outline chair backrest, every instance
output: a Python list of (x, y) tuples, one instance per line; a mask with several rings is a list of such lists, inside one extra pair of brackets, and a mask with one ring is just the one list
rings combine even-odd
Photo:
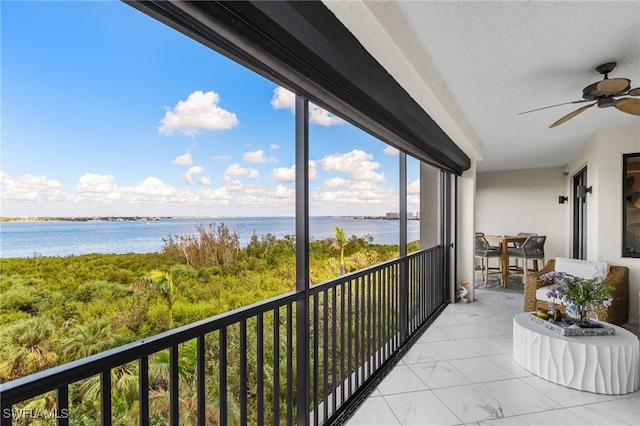
[(535, 257), (544, 258), (544, 244), (546, 240), (546, 236), (529, 236), (522, 244), (522, 248), (525, 256), (530, 257)]
[[(538, 236), (538, 234), (536, 233), (521, 232), (516, 235), (519, 237), (523, 237)], [(523, 242), (514, 242), (514, 246), (517, 247), (522, 247)]]
[(490, 246), (484, 235), (480, 235), (476, 234), (475, 237), (475, 256), (478, 256), (485, 257), (489, 251), (490, 247)]
[(609, 272), (609, 265), (605, 262), (583, 260), (557, 257), (555, 260), (554, 270), (560, 272), (564, 272), (574, 276), (575, 277), (585, 278), (589, 279), (594, 278), (604, 279)]
[(516, 235), (519, 237), (523, 237), (538, 236), (538, 234), (537, 233), (533, 233), (521, 232)]

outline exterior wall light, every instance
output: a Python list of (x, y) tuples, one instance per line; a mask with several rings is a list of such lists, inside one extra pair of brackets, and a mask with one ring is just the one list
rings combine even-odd
[(576, 193), (578, 198), (584, 198), (586, 197), (586, 193), (592, 193), (592, 186), (587, 187), (584, 185), (578, 185), (576, 188)]

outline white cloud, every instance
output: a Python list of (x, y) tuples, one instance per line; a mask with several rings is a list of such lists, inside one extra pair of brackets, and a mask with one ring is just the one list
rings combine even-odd
[(271, 150), (277, 150), (279, 149), (279, 145), (275, 144), (271, 144), (270, 147)]
[(223, 161), (227, 160), (231, 158), (229, 155), (219, 155), (215, 156), (216, 155), (212, 156), (211, 155), (211, 159), (215, 161)]
[(309, 105), (309, 118), (310, 122), (316, 124), (321, 125), (326, 127), (345, 123), (345, 121), (331, 113), (311, 103)]
[(226, 187), (228, 191), (233, 192), (239, 192), (243, 190), (244, 189), (244, 185), (240, 180), (236, 179), (228, 185)]
[(135, 193), (140, 195), (161, 196), (168, 196), (175, 195), (178, 191), (177, 189), (163, 182), (159, 179), (155, 177), (147, 177), (146, 179), (136, 185), (133, 189)]
[(268, 211), (272, 214), (292, 215), (295, 204), (295, 189), (280, 185), (273, 188), (258, 184), (250, 184), (246, 185), (236, 180), (227, 185), (216, 189), (202, 189), (197, 192), (200, 202), (206, 204), (215, 205), (216, 211), (220, 211), (221, 206), (227, 206), (235, 208), (235, 214), (243, 214), (249, 211)]
[(275, 199), (295, 201), (295, 189), (286, 187), (282, 185), (278, 185), (272, 190), (273, 198)]
[[(295, 180), (295, 165), (288, 168), (284, 167), (273, 169), (270, 174), (270, 178), (278, 182), (285, 183), (293, 183)], [(310, 160), (308, 164), (309, 172), (309, 180), (317, 178), (317, 167), (315, 161)]]
[(117, 191), (118, 189), (115, 183), (115, 179), (113, 175), (103, 175), (91, 173), (87, 173), (79, 179), (76, 189), (77, 192), (100, 193), (107, 193)]
[(333, 210), (344, 211), (347, 206), (351, 206), (349, 210), (359, 209), (363, 206), (374, 206), (379, 209), (381, 205), (386, 210), (395, 210), (391, 207), (398, 204), (398, 200), (392, 189), (383, 187), (373, 182), (360, 182), (356, 183), (332, 179), (328, 185), (324, 185), (322, 190), (312, 192), (310, 198), (313, 205), (329, 211)]
[[(310, 102), (309, 103), (309, 118), (310, 122), (316, 124), (324, 126), (331, 126), (345, 123), (345, 121), (320, 107)], [(295, 111), (295, 94), (280, 86), (277, 86), (274, 92), (271, 102), (272, 107), (276, 109), (289, 109), (293, 114)]]
[(349, 186), (347, 185), (351, 182), (350, 181), (339, 177), (335, 177), (325, 181), (323, 184), (324, 187), (332, 188)]
[(193, 184), (194, 182), (194, 175), (202, 174), (204, 172), (204, 168), (201, 166), (191, 166), (182, 176), (186, 183)]
[(87, 202), (101, 204), (106, 204), (115, 202), (123, 198), (125, 192), (127, 192), (126, 188), (120, 188), (116, 185), (114, 175), (104, 175), (92, 173), (87, 173), (80, 177), (76, 186), (75, 200), (79, 202)]
[(278, 161), (275, 158), (271, 157), (268, 158), (264, 156), (264, 150), (258, 150), (256, 151), (250, 151), (243, 154), (243, 160), (252, 163), (261, 163), (274, 162)]
[(293, 113), (295, 110), (295, 95), (290, 91), (278, 85), (274, 91), (272, 99), (270, 103), (274, 109), (289, 109)]
[(202, 130), (220, 130), (229, 129), (238, 124), (236, 115), (219, 107), (220, 98), (218, 94), (212, 91), (207, 92), (195, 91), (189, 95), (187, 99), (179, 101), (177, 105), (172, 110), (168, 110), (165, 114), (158, 129), (160, 134), (172, 135), (175, 131), (186, 135), (197, 135)]
[[(186, 186), (176, 187), (166, 183), (156, 177), (150, 176), (130, 186), (118, 186), (113, 176), (91, 173), (87, 173), (80, 177), (74, 191), (66, 192), (60, 182), (40, 176), (26, 175), (16, 179), (0, 171), (0, 179), (2, 186), (1, 196), (4, 216), (37, 216), (41, 215), (60, 216), (131, 215), (183, 215), (187, 212), (196, 215), (224, 214), (235, 215), (257, 210), (276, 215), (291, 215), (294, 208), (295, 189), (280, 185), (273, 187), (257, 184), (243, 184), (239, 179), (233, 179), (225, 185), (215, 188), (199, 186), (193, 191)], [(209, 177), (198, 177), (194, 174), (193, 181), (202, 185), (211, 184)], [(240, 175), (255, 175), (248, 169), (233, 169)]]
[(350, 175), (353, 180), (358, 181), (381, 182), (385, 182), (386, 180), (383, 173), (377, 173), (374, 171), (381, 166), (378, 162), (369, 161), (373, 158), (373, 156), (361, 150), (356, 150), (346, 153), (338, 153), (327, 156), (317, 162), (321, 164), (323, 170), (329, 172), (341, 172)]
[(420, 179), (416, 179), (408, 184), (407, 187), (407, 192), (411, 194), (419, 194), (420, 192)]
[(7, 174), (2, 171), (0, 181), (2, 189), (0, 192), (0, 198), (4, 201), (34, 201), (63, 200), (67, 198), (64, 187), (58, 180), (50, 180), (43, 176), (35, 176), (31, 174), (26, 174), (14, 180)]
[(186, 153), (177, 157), (171, 163), (183, 166), (188, 166), (193, 164), (193, 160), (191, 155), (190, 153)]
[(312, 179), (318, 178), (317, 177), (317, 166), (315, 161), (311, 160), (309, 160), (308, 165), (308, 172), (310, 181)]
[(258, 170), (250, 168), (242, 168), (239, 164), (235, 163), (228, 167), (225, 172), (223, 176), (224, 180), (231, 180), (241, 176), (245, 176), (251, 178), (257, 178), (259, 174)]
[(398, 156), (399, 154), (399, 150), (394, 147), (387, 145), (385, 149), (383, 151), (384, 154), (391, 156)]
[[(289, 215), (293, 213), (295, 200), (295, 188), (284, 182), (273, 187), (258, 183), (244, 184), (237, 178), (231, 178), (223, 186), (211, 188), (209, 177), (192, 175), (194, 183), (201, 184), (196, 187), (177, 187), (164, 182), (156, 177), (150, 176), (130, 186), (119, 186), (113, 176), (88, 173), (79, 178), (77, 186), (67, 193), (59, 182), (42, 177), (27, 175), (15, 180), (3, 173), (1, 177), (3, 212), (6, 216), (19, 215), (42, 215), (44, 211), (50, 216), (135, 215), (182, 215), (186, 214), (201, 215), (220, 214), (238, 215), (248, 211), (263, 211), (275, 215)], [(349, 211), (360, 212), (394, 210), (390, 207), (397, 204), (397, 197), (391, 189), (382, 188), (377, 182), (357, 181), (334, 177), (310, 193), (310, 201), (318, 213), (327, 214)], [(227, 177), (236, 174), (240, 176), (257, 176), (257, 172), (237, 167), (228, 170)], [(290, 177), (295, 168), (284, 168)]]
[(295, 181), (295, 165), (289, 168), (283, 167), (277, 168), (272, 170), (270, 174), (271, 179), (278, 182), (287, 183), (291, 183)]

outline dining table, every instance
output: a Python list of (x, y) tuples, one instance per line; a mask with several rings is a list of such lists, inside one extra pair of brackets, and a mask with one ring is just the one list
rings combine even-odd
[(490, 243), (496, 243), (500, 246), (501, 250), (501, 254), (500, 261), (501, 265), (502, 285), (504, 288), (508, 288), (509, 276), (509, 264), (508, 243), (516, 243), (523, 242), (528, 238), (524, 236), (516, 236), (494, 235), (485, 235), (486, 240)]

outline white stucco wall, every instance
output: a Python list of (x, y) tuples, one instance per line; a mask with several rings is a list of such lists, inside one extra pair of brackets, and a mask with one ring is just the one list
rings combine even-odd
[(455, 226), (456, 242), (456, 271), (457, 279), (456, 286), (463, 282), (470, 283), (467, 287), (470, 291), (470, 299), (475, 300), (475, 294), (473, 285), (474, 279), (474, 216), (476, 197), (476, 163), (472, 160), (470, 169), (464, 172), (461, 177), (456, 178), (456, 222)]
[(475, 231), (496, 235), (515, 235), (520, 232), (533, 232), (547, 237), (545, 244), (545, 258), (550, 259), (560, 256), (564, 257), (568, 255), (566, 243), (570, 208), (568, 203), (558, 204), (558, 196), (569, 196), (566, 187), (567, 177), (563, 175), (564, 168), (543, 169), (482, 173), (477, 173), (475, 216)]
[[(638, 294), (640, 290), (640, 258), (622, 258), (622, 154), (640, 152), (640, 124), (633, 126), (615, 129), (607, 129), (599, 131), (567, 167), (571, 176), (586, 164), (587, 168), (587, 184), (592, 186), (592, 193), (587, 195), (587, 259), (604, 261), (612, 265), (626, 266), (630, 269), (629, 281), (630, 291), (629, 322), (637, 324), (639, 320)], [(570, 242), (570, 234), (567, 238)]]

